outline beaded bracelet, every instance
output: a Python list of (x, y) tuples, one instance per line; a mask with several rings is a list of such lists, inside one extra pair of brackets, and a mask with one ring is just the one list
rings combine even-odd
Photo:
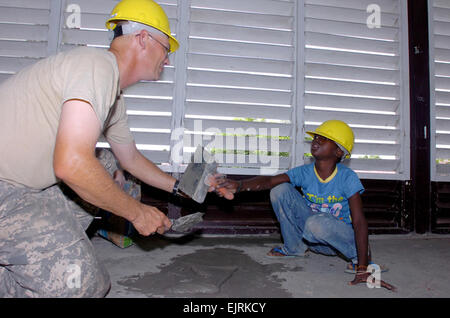
[(240, 192), (242, 185), (242, 180), (240, 180), (239, 183), (237, 190), (236, 188), (236, 193)]

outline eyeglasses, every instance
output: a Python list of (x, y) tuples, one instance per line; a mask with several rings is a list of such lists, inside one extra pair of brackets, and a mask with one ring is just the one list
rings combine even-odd
[(329, 139), (323, 136), (319, 135), (314, 135), (313, 140), (319, 143), (320, 144), (322, 144), (327, 141), (331, 139)]
[(149, 37), (160, 44), (166, 51), (166, 58), (167, 58), (171, 55), (170, 48), (169, 48), (162, 43), (151, 35), (150, 33), (147, 33)]

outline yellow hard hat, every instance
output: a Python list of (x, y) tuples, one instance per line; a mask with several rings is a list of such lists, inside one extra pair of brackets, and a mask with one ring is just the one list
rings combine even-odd
[(179, 47), (179, 43), (171, 34), (168, 18), (163, 9), (157, 3), (152, 0), (122, 0), (113, 9), (109, 18), (106, 23), (106, 28), (113, 31), (119, 21), (132, 21), (144, 24), (152, 27), (166, 34), (169, 38), (170, 52), (176, 51)]
[(349, 158), (353, 148), (354, 144), (354, 134), (352, 130), (345, 122), (338, 120), (329, 120), (324, 122), (313, 131), (307, 131), (307, 133), (313, 137), (315, 135), (319, 135), (327, 138), (336, 142), (340, 146), (344, 148), (347, 152), (344, 158)]

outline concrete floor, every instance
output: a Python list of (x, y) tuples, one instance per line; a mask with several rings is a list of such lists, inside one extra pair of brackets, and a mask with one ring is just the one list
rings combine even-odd
[(450, 235), (416, 234), (407, 235), (375, 235), (369, 237), (374, 262), (388, 267), (389, 271), (381, 274), (381, 279), (396, 286), (398, 291), (394, 293), (383, 288), (369, 288), (364, 284), (348, 287), (347, 282), (353, 280), (353, 275), (344, 273), (345, 261), (338, 257), (325, 256), (311, 253), (306, 258), (272, 259), (265, 256), (271, 248), (280, 244), (280, 235), (219, 237), (213, 236), (169, 237), (154, 236), (138, 240), (134, 245), (123, 250), (96, 235), (91, 239), (102, 261), (106, 266), (111, 276), (112, 286), (107, 297), (120, 298), (166, 297), (181, 298), (301, 298), (305, 297), (328, 298), (350, 297), (371, 298), (450, 297)]

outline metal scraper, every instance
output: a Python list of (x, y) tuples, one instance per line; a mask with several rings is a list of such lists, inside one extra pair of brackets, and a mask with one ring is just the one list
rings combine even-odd
[(170, 219), (172, 223), (172, 225), (171, 230), (177, 232), (183, 233), (187, 233), (191, 231), (194, 226), (203, 221), (203, 217), (204, 213), (199, 212), (188, 215), (175, 219)]
[(209, 186), (205, 182), (206, 178), (211, 174), (216, 173), (218, 164), (214, 160), (210, 153), (201, 146), (198, 146), (179, 183), (179, 190), (181, 191), (190, 197), (195, 201), (199, 203), (203, 203), (207, 194)]

